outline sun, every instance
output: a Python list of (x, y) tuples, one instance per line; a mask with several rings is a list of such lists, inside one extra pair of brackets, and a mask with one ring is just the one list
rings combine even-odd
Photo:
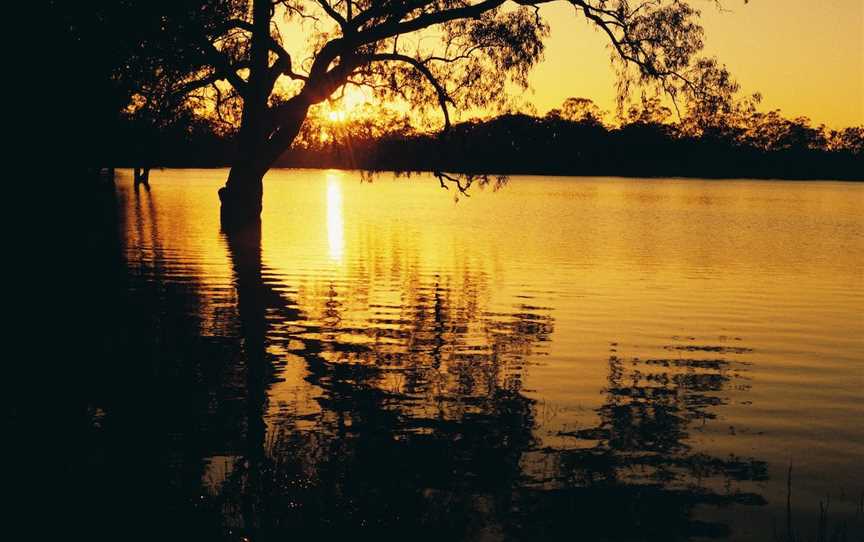
[(328, 114), (328, 119), (332, 122), (343, 122), (346, 117), (346, 112), (340, 109), (331, 110)]
[(325, 117), (332, 123), (339, 123), (344, 122), (358, 115), (365, 105), (372, 102), (372, 97), (370, 93), (364, 89), (360, 89), (348, 87), (340, 98), (329, 103), (328, 110)]

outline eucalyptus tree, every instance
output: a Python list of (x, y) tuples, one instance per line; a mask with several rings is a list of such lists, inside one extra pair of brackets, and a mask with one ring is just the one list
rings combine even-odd
[[(549, 28), (541, 7), (554, 0), (230, 0), (203, 2), (200, 10), (205, 23), (197, 27), (184, 20), (181, 42), (199, 47), (202, 67), (173, 82), (167, 96), (188, 95), (237, 130), (238, 153), (220, 195), (223, 223), (232, 224), (257, 220), (261, 213), (264, 174), (299, 135), (310, 108), (344, 92), (346, 86), (365, 87), (381, 100), (400, 99), (417, 109), (440, 108), (446, 134), (452, 108), (486, 108), (505, 100), (509, 87), (527, 87), (529, 71), (542, 57)], [(696, 99), (706, 108), (722, 108), (737, 89), (727, 70), (713, 59), (699, 56), (703, 46), (703, 29), (698, 23), (700, 12), (685, 0), (561, 0), (573, 7), (574, 16), (584, 18), (607, 38), (619, 76), (618, 91), (621, 97), (638, 87), (662, 91), (681, 103)], [(302, 34), (310, 56), (298, 61), (288, 52), (287, 40)], [(454, 183), (461, 191), (476, 178), (440, 173), (436, 173), (442, 185)], [(212, 12), (233, 14), (212, 25)]]

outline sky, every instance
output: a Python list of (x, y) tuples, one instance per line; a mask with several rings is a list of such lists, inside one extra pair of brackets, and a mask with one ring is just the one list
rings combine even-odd
[[(763, 97), (760, 109), (764, 111), (779, 109), (785, 117), (808, 116), (816, 126), (823, 123), (831, 128), (864, 125), (864, 0), (748, 0), (721, 0), (722, 12), (714, 0), (690, 0), (691, 5), (702, 11), (701, 22), (705, 29), (705, 55), (716, 57), (729, 68), (745, 96), (758, 91)], [(615, 112), (615, 75), (609, 59), (608, 39), (564, 1), (541, 6), (541, 13), (551, 26), (543, 61), (532, 70), (529, 89), (516, 101), (532, 103), (540, 115), (572, 96), (590, 98), (606, 111)], [(282, 32), (287, 44), (306, 45), (308, 38), (301, 32)]]
[[(786, 117), (808, 116), (816, 124), (824, 123), (833, 128), (864, 124), (864, 0), (749, 0), (722, 0), (723, 12), (718, 10), (713, 0), (693, 0), (690, 4), (702, 11), (702, 23), (705, 29), (706, 54), (717, 57), (730, 68), (745, 93), (761, 92), (763, 98), (760, 110), (780, 109)], [(551, 27), (544, 61), (534, 69), (531, 78), (532, 93), (525, 94), (525, 100), (534, 103), (540, 113), (560, 105), (569, 95), (592, 98), (602, 109), (613, 111), (615, 106), (614, 74), (609, 62), (608, 40), (581, 18), (574, 15), (571, 7), (561, 2), (544, 6), (541, 11)]]

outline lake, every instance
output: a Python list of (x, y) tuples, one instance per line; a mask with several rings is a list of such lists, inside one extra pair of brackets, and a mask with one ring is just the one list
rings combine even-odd
[(197, 535), (258, 541), (297, 535), (476, 540), (786, 540), (790, 531), (805, 540), (836, 532), (860, 541), (864, 528), (864, 183), (592, 178), (514, 176), (500, 189), (473, 187), (467, 196), (441, 188), (430, 175), (365, 177), (351, 171), (275, 170), (267, 174), (261, 227), (228, 236), (220, 232), (217, 194), (227, 170), (153, 170), (150, 189), (134, 190), (128, 170), (116, 179), (116, 272), (105, 286), (115, 310), (94, 338), (104, 355), (94, 362), (88, 443), (94, 487), (115, 500), (136, 493), (146, 507), (125, 514)]

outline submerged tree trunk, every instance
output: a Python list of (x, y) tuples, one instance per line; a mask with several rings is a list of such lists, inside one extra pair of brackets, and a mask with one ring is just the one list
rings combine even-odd
[[(288, 149), (299, 132), (308, 112), (309, 104), (303, 99), (292, 99), (278, 110), (278, 130), (270, 137), (263, 136), (256, 128), (263, 121), (250, 117), (241, 127), (239, 146), (239, 155), (231, 168), (226, 185), (218, 191), (221, 202), (221, 214), (223, 229), (229, 230), (245, 226), (259, 220), (262, 209), (263, 191), (263, 177), (284, 151)], [(261, 110), (262, 119), (270, 120), (263, 116), (270, 113)], [(248, 117), (244, 113), (244, 121)]]
[(258, 220), (261, 212), (263, 188), (262, 182), (263, 176), (269, 166), (262, 163), (262, 152), (266, 145), (268, 98), (270, 92), (268, 55), (270, 34), (271, 5), (270, 0), (254, 0), (253, 9), (250, 74), (243, 93), (243, 107), (239, 137), (238, 157), (232, 167), (225, 186), (219, 190), (223, 228), (233, 229)]
[(149, 187), (149, 180), (150, 166), (146, 166), (142, 167), (134, 167), (134, 182), (135, 186), (142, 184)]
[(219, 190), (219, 195), (221, 203), (221, 218), (223, 226), (227, 229), (232, 229), (254, 223), (259, 220), (262, 208), (263, 184), (263, 176), (266, 170), (262, 170), (242, 163), (236, 163), (230, 170), (226, 185)]
[[(285, 63), (278, 62), (270, 67), (268, 59), (270, 44), (270, 20), (273, 14), (271, 0), (254, 0), (253, 11), (250, 75), (243, 87), (243, 108), (238, 143), (238, 154), (224, 187), (219, 190), (222, 224), (224, 231), (242, 228), (259, 220), (262, 208), (263, 184), (264, 175), (284, 151), (288, 149), (298, 134), (311, 105), (325, 99), (335, 87), (331, 77), (316, 86), (324, 88), (311, 93), (305, 91), (278, 105), (268, 106), (268, 100), (276, 80), (285, 68), (290, 70), (290, 59)], [(325, 69), (329, 62), (321, 62)]]

